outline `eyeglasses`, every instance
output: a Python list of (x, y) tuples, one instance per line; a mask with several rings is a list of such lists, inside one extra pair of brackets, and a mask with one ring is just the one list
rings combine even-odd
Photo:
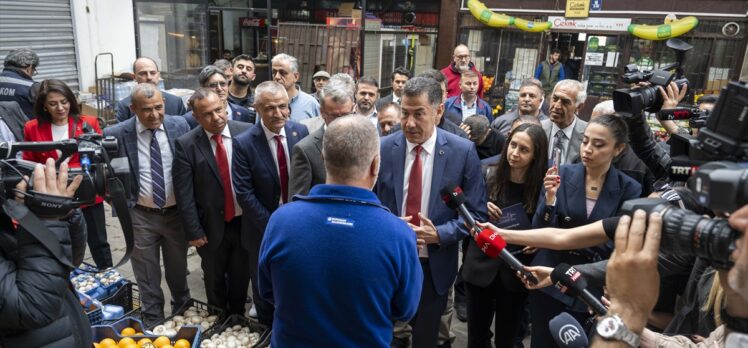
[(455, 55), (454, 57), (461, 60), (466, 60), (470, 58), (470, 55)]
[(220, 86), (221, 87), (225, 87), (229, 84), (226, 82), (213, 82), (215, 83), (211, 83), (207, 84), (207, 87), (215, 89), (216, 88)]

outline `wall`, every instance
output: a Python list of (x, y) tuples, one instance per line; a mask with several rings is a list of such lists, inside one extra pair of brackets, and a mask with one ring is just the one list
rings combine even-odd
[[(73, 11), (73, 20), (79, 69), (80, 91), (87, 91), (90, 86), (95, 86), (95, 72), (94, 61), (97, 54), (104, 52), (111, 52), (114, 56), (114, 71), (132, 71), (132, 63), (136, 57), (135, 33), (132, 0), (103, 1), (87, 0), (71, 0)], [(108, 74), (110, 70), (109, 57), (99, 58), (99, 75)]]

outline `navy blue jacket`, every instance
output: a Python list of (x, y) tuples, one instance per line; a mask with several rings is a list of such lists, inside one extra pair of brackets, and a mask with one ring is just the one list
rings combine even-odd
[[(533, 221), (533, 228), (552, 227), (571, 228), (588, 224), (609, 217), (616, 216), (619, 208), (624, 201), (639, 198), (641, 191), (641, 185), (633, 179), (611, 166), (608, 172), (603, 186), (596, 203), (588, 218), (586, 210), (585, 167), (580, 163), (560, 166), (559, 172), (561, 183), (557, 191), (555, 206), (545, 206), (545, 192), (541, 189), (541, 194)], [(570, 251), (556, 251), (544, 249), (540, 249), (534, 258), (533, 265), (539, 265), (553, 267), (563, 262), (573, 265), (593, 262), (608, 258), (612, 249), (612, 243), (607, 243), (600, 246)], [(586, 311), (586, 306), (573, 298), (563, 295), (554, 287), (548, 287), (540, 290), (578, 311)]]
[[(182, 98), (176, 96), (166, 92), (162, 91), (162, 95), (165, 101), (165, 114), (180, 116), (186, 113), (187, 111)], [(132, 104), (131, 97), (127, 96), (116, 104), (116, 117), (119, 122), (122, 122), (133, 117), (135, 114), (130, 109), (130, 105)]]
[[(139, 195), (139, 166), (137, 142), (136, 116), (129, 119), (104, 129), (104, 136), (114, 136), (117, 140), (119, 145), (116, 157), (128, 157), (130, 168), (130, 188), (128, 206), (133, 207), (137, 202)], [(175, 147), (174, 140), (191, 130), (183, 117), (166, 115), (163, 120), (163, 124), (165, 132), (169, 140), (170, 148), (173, 155)]]
[[(487, 198), (485, 184), (480, 168), (480, 164), (474, 144), (470, 141), (436, 128), (437, 135), (433, 171), (429, 205), (428, 218), (435, 224), (441, 243), (428, 245), (429, 261), (436, 291), (443, 295), (452, 285), (457, 274), (458, 254), (457, 243), (468, 235), (468, 231), (455, 210), (450, 209), (441, 199), (440, 190), (450, 184), (461, 186), (467, 200), (466, 207), (478, 221), (487, 221)], [(404, 176), (407, 142), (403, 132), (399, 131), (381, 139), (381, 167), (377, 183), (374, 190), (384, 206), (398, 216), (404, 216), (402, 209), (403, 201)]]
[(272, 214), (263, 239), (260, 254), (258, 284), (260, 295), (275, 306), (273, 325), (272, 345), (279, 347), (388, 347), (392, 339), (393, 320), (409, 321), (415, 314), (419, 305), (423, 276), (417, 253), (415, 235), (407, 225), (388, 211), (371, 191), (357, 187), (321, 184), (312, 188), (308, 196), (297, 195), (294, 202), (284, 205)]
[(27, 119), (33, 119), (33, 108), (36, 97), (37, 88), (39, 83), (34, 81), (33, 79), (24, 73), (14, 68), (5, 68), (0, 74), (0, 101), (13, 101), (18, 103)]
[[(250, 267), (256, 269), (259, 252), (259, 247), (267, 224), (271, 214), (278, 208), (281, 197), (281, 187), (277, 168), (261, 124), (257, 124), (233, 139), (232, 180), (237, 200), (243, 211), (242, 220), (243, 232), (241, 236), (242, 245), (250, 253)], [(288, 159), (292, 158), (294, 145), (309, 134), (304, 125), (288, 120), (284, 128), (286, 136)], [(290, 170), (290, 159), (288, 165)]]
[[(248, 109), (232, 103), (229, 103), (233, 114), (231, 120), (244, 122), (252, 124), (256, 123), (255, 122), (256, 114), (251, 113)], [(192, 130), (193, 129), (200, 125), (195, 119), (193, 115), (193, 111), (191, 110), (181, 116), (186, 120)]]
[[(461, 96), (455, 96), (446, 100), (445, 105), (445, 112), (447, 111), (459, 115), (461, 118), (463, 114), (462, 105), (462, 101)], [(488, 118), (489, 124), (493, 122), (494, 119), (492, 110), (489, 104), (482, 99), (477, 97), (476, 104), (476, 114), (484, 115)]]

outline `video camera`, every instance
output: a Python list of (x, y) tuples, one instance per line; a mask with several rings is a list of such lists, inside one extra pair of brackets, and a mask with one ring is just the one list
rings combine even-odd
[(642, 82), (649, 82), (651, 85), (640, 88), (628, 88), (618, 89), (614, 91), (613, 96), (614, 107), (617, 112), (638, 116), (643, 111), (655, 112), (660, 110), (663, 103), (663, 99), (659, 91), (658, 87), (667, 87), (671, 82), (675, 82), (679, 88), (689, 83), (688, 79), (684, 77), (683, 64), (686, 52), (693, 48), (693, 46), (680, 39), (669, 39), (665, 44), (676, 52), (676, 62), (665, 66), (658, 70), (650, 71), (640, 71), (636, 64), (627, 65), (622, 79), (624, 83), (634, 84)]

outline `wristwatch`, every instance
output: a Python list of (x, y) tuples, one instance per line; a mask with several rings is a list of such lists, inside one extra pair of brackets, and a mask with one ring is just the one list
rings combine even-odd
[(598, 320), (596, 327), (596, 331), (599, 336), (605, 340), (611, 341), (620, 341), (625, 343), (634, 348), (638, 348), (640, 344), (640, 337), (635, 333), (629, 330), (621, 318), (616, 314), (611, 315), (607, 315)]

